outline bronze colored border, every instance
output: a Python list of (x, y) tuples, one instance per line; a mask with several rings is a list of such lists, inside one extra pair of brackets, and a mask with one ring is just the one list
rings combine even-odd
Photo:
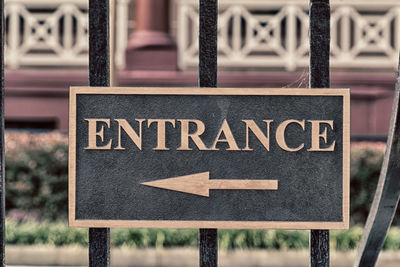
[[(147, 88), (143, 87), (70, 87), (69, 114), (69, 223), (70, 227), (86, 227), (135, 228), (211, 228), (232, 229), (236, 228), (241, 229), (349, 229), (350, 184), (350, 89), (287, 89), (275, 88), (271, 89), (259, 88), (167, 88), (151, 87)], [(75, 212), (76, 204), (76, 157), (76, 94), (116, 94), (139, 95), (278, 95), (311, 96), (343, 96), (343, 179), (342, 183), (343, 187), (343, 201), (342, 208), (343, 220), (339, 222), (303, 222), (269, 221), (265, 222), (259, 221), (185, 221), (151, 220), (77, 220)]]

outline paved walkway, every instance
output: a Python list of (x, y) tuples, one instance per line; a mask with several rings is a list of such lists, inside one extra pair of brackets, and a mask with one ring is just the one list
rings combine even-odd
[[(35, 267), (62, 266), (69, 267), (88, 266), (88, 253), (87, 248), (75, 247), (63, 247), (59, 248), (51, 247), (27, 246), (6, 246), (6, 260), (7, 266), (20, 267), (37, 266)], [(111, 266), (126, 267), (185, 267), (198, 266), (198, 250), (194, 248), (156, 249), (142, 249), (120, 248), (111, 250)], [(232, 251), (219, 251), (219, 267), (226, 267), (309, 267), (309, 256), (308, 251), (279, 251), (257, 250), (236, 250)], [(340, 267), (351, 267), (355, 256), (355, 251), (347, 252), (339, 252), (333, 251), (331, 254), (331, 266)], [(379, 257), (377, 267), (398, 267), (400, 260), (400, 251), (384, 251)]]

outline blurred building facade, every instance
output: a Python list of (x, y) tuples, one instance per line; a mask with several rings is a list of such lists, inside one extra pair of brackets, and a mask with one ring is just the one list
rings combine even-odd
[[(68, 91), (70, 85), (87, 85), (88, 67), (88, 0), (6, 0), (6, 107), (6, 128), (35, 128), (68, 130)], [(219, 87), (308, 87), (308, 0), (219, 0), (219, 38), (218, 43)], [(357, 0), (351, 1), (331, 0), (332, 13), (331, 24), (331, 88), (351, 88), (352, 112), (352, 136), (385, 135), (388, 129), (400, 44), (400, 2), (396, 0)], [(198, 0), (115, 0), (115, 38), (114, 42), (115, 64), (117, 72), (115, 81), (120, 86), (197, 86), (198, 47), (197, 43), (198, 27)]]

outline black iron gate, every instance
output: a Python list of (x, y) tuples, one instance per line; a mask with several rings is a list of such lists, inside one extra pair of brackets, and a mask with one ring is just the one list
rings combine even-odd
[[(398, 177), (400, 173), (400, 167), (395, 163), (400, 156), (400, 120), (397, 115), (400, 89), (398, 80), (396, 88), (393, 113), (384, 164), (377, 192), (370, 217), (368, 221), (355, 266), (374, 266), (399, 200), (400, 184)], [(89, 0), (89, 86), (110, 86), (110, 35), (109, 18), (110, 11), (109, 0)], [(330, 44), (330, 9), (329, 0), (310, 0), (310, 88), (330, 88), (329, 64)], [(199, 59), (199, 87), (217, 87), (217, 34), (218, 0), (200, 0)], [(1, 71), (0, 133), (0, 216), (1, 224), (0, 233), (1, 265), (5, 266), (4, 229), (5, 200), (4, 143), (4, 0), (1, 0)], [(95, 267), (109, 266), (110, 258), (110, 228), (89, 228), (89, 265)], [(310, 231), (310, 266), (329, 266), (329, 230), (317, 230)], [(217, 266), (217, 235), (217, 229), (200, 229), (200, 266), (207, 267)]]

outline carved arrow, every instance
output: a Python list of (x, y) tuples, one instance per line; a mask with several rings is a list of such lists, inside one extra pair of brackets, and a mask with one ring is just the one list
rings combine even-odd
[(278, 190), (278, 180), (233, 180), (223, 179), (221, 180), (209, 179), (210, 175), (210, 172), (204, 172), (200, 173), (182, 176), (164, 179), (141, 183), (142, 185), (176, 191), (207, 197), (209, 197), (209, 189), (220, 190)]

